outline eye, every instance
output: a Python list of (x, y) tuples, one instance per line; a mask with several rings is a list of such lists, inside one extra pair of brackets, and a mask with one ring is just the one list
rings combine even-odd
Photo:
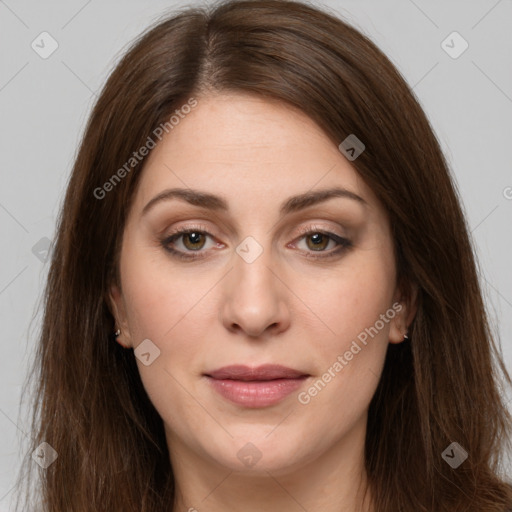
[[(204, 248), (206, 239), (211, 236), (203, 226), (193, 226), (185, 228), (180, 228), (176, 230), (169, 236), (161, 240), (161, 245), (174, 256), (183, 259), (196, 259), (204, 257), (204, 251), (200, 252)], [(177, 250), (174, 246), (179, 245), (180, 240), (184, 249), (178, 248)]]
[[(314, 226), (309, 226), (300, 230), (301, 234), (300, 241), (304, 240), (306, 247), (306, 257), (313, 258), (328, 258), (336, 256), (350, 247), (352, 247), (352, 242), (346, 238), (326, 230), (319, 229)], [(330, 243), (333, 250), (329, 251), (324, 250), (329, 246)], [(318, 254), (311, 254), (313, 253), (320, 253)]]

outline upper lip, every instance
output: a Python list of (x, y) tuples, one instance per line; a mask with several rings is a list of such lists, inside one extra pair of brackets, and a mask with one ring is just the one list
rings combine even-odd
[(228, 379), (245, 381), (256, 380), (270, 380), (283, 378), (290, 379), (306, 376), (309, 374), (297, 370), (280, 365), (272, 364), (266, 364), (256, 367), (251, 367), (244, 365), (232, 365), (223, 367), (205, 374), (206, 375), (215, 379)]

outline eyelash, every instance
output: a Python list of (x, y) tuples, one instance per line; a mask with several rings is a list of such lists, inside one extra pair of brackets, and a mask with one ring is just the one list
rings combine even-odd
[[(171, 248), (169, 245), (184, 235), (192, 233), (198, 233), (212, 237), (204, 226), (198, 225), (184, 228), (179, 228), (170, 235), (160, 240), (162, 247), (174, 257), (184, 260), (196, 260), (204, 258), (204, 254), (201, 250), (184, 252)], [(316, 228), (315, 225), (300, 229), (299, 240), (308, 235), (319, 234), (326, 236), (338, 244), (337, 248), (322, 255), (314, 255), (310, 252), (305, 254), (306, 257), (317, 260), (331, 258), (335, 257), (346, 250), (352, 247), (352, 242), (331, 232)], [(323, 253), (326, 251), (317, 251)]]

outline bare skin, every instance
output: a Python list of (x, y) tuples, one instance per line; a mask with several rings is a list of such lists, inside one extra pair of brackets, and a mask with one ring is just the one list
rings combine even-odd
[[(371, 494), (362, 500), (366, 477), (363, 460), (368, 408), (381, 374), (388, 343), (401, 343), (415, 312), (414, 303), (406, 305), (396, 284), (396, 272), (389, 221), (381, 204), (341, 152), (311, 119), (285, 105), (241, 94), (198, 96), (198, 105), (150, 153), (125, 227), (120, 262), (121, 286), (111, 286), (112, 308), (120, 331), (119, 342), (134, 349), (147, 338), (161, 351), (148, 367), (136, 358), (141, 378), (150, 399), (163, 419), (177, 490), (173, 511), (244, 512), (281, 511), (372, 512)], [(309, 375), (300, 388), (270, 407), (249, 408), (234, 404), (211, 388), (204, 373), (233, 363), (257, 366), (267, 363), (281, 364)], [(155, 197), (170, 188), (193, 189), (223, 197), (230, 210), (209, 210), (176, 198), (157, 201), (143, 213), (144, 207)], [(280, 205), (292, 196), (337, 187), (361, 198), (335, 197), (280, 216)], [(365, 329), (384, 324), (350, 360), (344, 356)], [(309, 389), (330, 369), (331, 379), (316, 394)], [(250, 263), (235, 250), (239, 247), (262, 253)], [(196, 235), (178, 235), (172, 242), (168, 240), (176, 228), (190, 228)], [(181, 254), (201, 256), (194, 260), (181, 259), (164, 248), (165, 243)], [(258, 461), (251, 465), (240, 455), (249, 450)], [(332, 370), (340, 355), (347, 364), (340, 370)], [(349, 242), (340, 243), (321, 232), (327, 232)]]

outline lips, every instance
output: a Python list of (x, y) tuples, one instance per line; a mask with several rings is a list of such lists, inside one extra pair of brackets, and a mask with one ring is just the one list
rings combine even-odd
[(273, 365), (267, 364), (255, 368), (242, 365), (227, 366), (210, 372), (204, 375), (208, 384), (223, 398), (241, 407), (248, 408), (262, 408), (271, 406), (279, 403), (286, 397), (304, 385), (304, 381), (308, 378), (309, 374), (293, 369), (279, 365)]
[(279, 379), (294, 379), (306, 376), (309, 374), (294, 369), (279, 365), (271, 364), (268, 364), (253, 368), (243, 365), (234, 365), (223, 367), (208, 373), (205, 375), (218, 380), (224, 380), (226, 379), (242, 381), (265, 381)]

